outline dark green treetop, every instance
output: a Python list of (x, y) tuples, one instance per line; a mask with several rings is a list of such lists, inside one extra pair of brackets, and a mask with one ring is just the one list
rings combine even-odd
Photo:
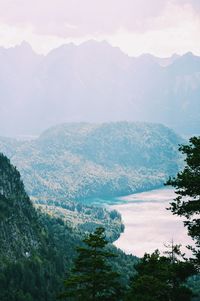
[(153, 254), (145, 254), (138, 265), (135, 267), (137, 271), (137, 275), (132, 279), (131, 287), (126, 300), (129, 301), (179, 301), (177, 300), (186, 301), (190, 301), (192, 297), (192, 291), (184, 285), (187, 278), (195, 273), (194, 266), (189, 262), (178, 259), (180, 255), (180, 249), (178, 245), (173, 245), (168, 253), (168, 256), (161, 256), (157, 249)]
[(196, 243), (196, 248), (192, 248), (196, 256), (196, 263), (200, 268), (200, 220), (199, 216), (200, 212), (200, 137), (193, 137), (188, 141), (191, 142), (187, 145), (181, 145), (179, 149), (186, 157), (185, 160), (186, 164), (182, 172), (179, 172), (175, 178), (170, 178), (166, 184), (168, 185), (172, 185), (175, 189), (177, 196), (171, 204), (171, 211), (175, 214), (180, 216), (184, 216), (187, 220), (185, 222), (185, 226), (187, 226), (189, 234)]
[(112, 267), (107, 260), (115, 256), (114, 254), (110, 252), (105, 248), (108, 242), (106, 240), (104, 233), (105, 229), (100, 227), (95, 230), (95, 232), (88, 235), (83, 241), (84, 245), (77, 248), (78, 256), (75, 261), (74, 266), (69, 276), (65, 282), (65, 286), (66, 292), (61, 296), (66, 298), (66, 300), (74, 300), (79, 301), (85, 300), (100, 301), (100, 300), (104, 301), (121, 300), (120, 296), (122, 292), (118, 278), (120, 277), (116, 272), (112, 271)]

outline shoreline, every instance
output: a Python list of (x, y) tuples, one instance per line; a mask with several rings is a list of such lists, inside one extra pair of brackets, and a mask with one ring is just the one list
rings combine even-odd
[[(143, 256), (145, 252), (151, 253), (158, 249), (162, 252), (164, 251), (164, 244), (169, 244), (173, 239), (176, 244), (182, 243), (185, 246), (192, 243), (191, 238), (187, 235), (187, 231), (183, 224), (183, 219), (173, 215), (170, 211), (165, 209), (169, 206), (169, 202), (173, 200), (174, 190), (170, 188), (154, 189), (153, 190), (134, 194), (123, 197), (123, 203), (111, 205), (108, 208), (117, 210), (121, 214), (123, 226), (125, 227), (119, 238), (114, 243), (114, 245), (122, 250), (127, 254), (131, 254), (139, 257)], [(188, 251), (184, 246), (182, 250), (188, 254)]]

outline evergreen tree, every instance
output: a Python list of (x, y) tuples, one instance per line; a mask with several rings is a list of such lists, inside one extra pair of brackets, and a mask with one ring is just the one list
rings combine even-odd
[(175, 214), (186, 218), (185, 224), (188, 228), (189, 234), (192, 237), (196, 244), (196, 248), (193, 250), (196, 256), (196, 262), (198, 267), (200, 268), (200, 220), (199, 216), (200, 210), (200, 137), (192, 137), (189, 141), (189, 145), (182, 145), (179, 149), (186, 157), (185, 159), (186, 165), (182, 172), (178, 173), (176, 177), (171, 179), (171, 177), (167, 183), (167, 185), (172, 185), (175, 189), (177, 196), (171, 204), (171, 211)]
[(167, 257), (165, 256), (161, 256), (158, 250), (151, 254), (152, 255), (146, 254), (144, 256), (136, 267), (137, 274), (132, 280), (130, 291), (128, 292), (127, 301), (179, 301), (177, 300), (186, 301), (190, 301), (192, 297), (192, 291), (184, 285), (185, 282), (188, 277), (194, 274), (194, 266), (189, 262), (177, 259), (180, 254), (180, 250), (179, 246), (172, 245)]
[(75, 261), (74, 266), (68, 278), (66, 279), (65, 284), (66, 292), (62, 296), (69, 300), (84, 301), (82, 300), (100, 301), (100, 300), (104, 301), (121, 300), (121, 296), (122, 292), (118, 278), (119, 278), (118, 273), (112, 271), (112, 266), (108, 263), (108, 259), (116, 256), (105, 248), (108, 242), (106, 241), (104, 233), (105, 229), (100, 227), (96, 229), (94, 233), (89, 234), (83, 241), (85, 245), (77, 248), (78, 256)]

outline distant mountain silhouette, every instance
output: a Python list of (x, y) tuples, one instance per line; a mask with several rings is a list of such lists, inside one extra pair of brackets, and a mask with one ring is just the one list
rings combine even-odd
[(0, 135), (38, 134), (48, 127), (63, 122), (85, 121), (93, 122), (118, 121), (122, 120), (159, 122), (171, 127), (181, 133), (191, 134), (200, 132), (200, 108), (199, 104), (200, 86), (200, 58), (190, 53), (181, 56), (175, 55), (170, 58), (157, 58), (148, 54), (143, 55), (137, 58), (132, 58), (124, 54), (119, 48), (110, 46), (107, 42), (97, 42), (92, 40), (83, 43), (79, 46), (68, 44), (55, 49), (45, 56), (39, 55), (34, 52), (28, 43), (24, 42), (20, 45), (9, 49), (0, 48)]
[(157, 57), (147, 53), (148, 54), (143, 54), (139, 57), (141, 58), (142, 57), (148, 59), (146, 60), (151, 60), (157, 63), (161, 66), (165, 67), (171, 64), (177, 59), (181, 56), (178, 56), (180, 55), (174, 54), (170, 57), (162, 58)]

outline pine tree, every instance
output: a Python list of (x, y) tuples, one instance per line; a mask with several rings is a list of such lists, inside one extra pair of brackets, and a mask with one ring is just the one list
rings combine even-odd
[(100, 227), (96, 229), (94, 233), (89, 234), (83, 241), (84, 245), (77, 248), (78, 255), (74, 263), (74, 267), (65, 282), (65, 286), (66, 292), (62, 296), (66, 298), (66, 300), (87, 301), (110, 301), (121, 300), (120, 295), (121, 297), (122, 292), (118, 278), (120, 277), (116, 272), (112, 271), (112, 267), (107, 261), (116, 255), (110, 252), (106, 248), (107, 242), (105, 238), (104, 229)]
[(185, 224), (188, 228), (189, 234), (192, 237), (196, 244), (196, 248), (193, 250), (196, 256), (196, 262), (198, 267), (200, 268), (200, 220), (199, 216), (200, 212), (200, 137), (192, 137), (189, 141), (189, 145), (182, 145), (179, 149), (186, 157), (185, 159), (186, 165), (182, 172), (178, 173), (176, 177), (171, 179), (171, 177), (167, 183), (167, 185), (172, 185), (175, 189), (177, 196), (175, 200), (171, 204), (171, 211), (175, 214), (186, 218)]
[(177, 301), (179, 300), (184, 301), (188, 301), (192, 300), (192, 291), (187, 287), (184, 284), (187, 278), (195, 273), (194, 266), (190, 262), (177, 259), (181, 254), (179, 246), (175, 245), (171, 245), (170, 250), (166, 252), (169, 256), (161, 256), (157, 249), (152, 255), (146, 254), (144, 256), (136, 267), (137, 274), (132, 280), (131, 287), (126, 300), (129, 301)]

